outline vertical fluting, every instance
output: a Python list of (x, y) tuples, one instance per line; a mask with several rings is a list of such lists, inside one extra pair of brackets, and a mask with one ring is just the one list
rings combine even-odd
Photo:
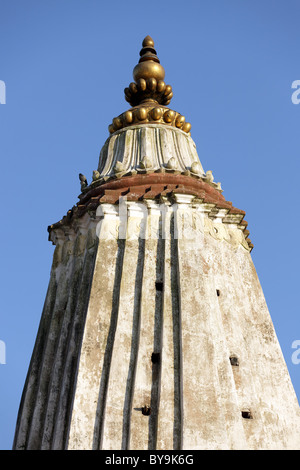
[[(89, 296), (89, 285), (93, 268), (94, 245), (89, 236), (77, 237), (74, 244), (75, 237), (73, 232), (69, 231), (66, 237), (60, 229), (55, 236), (56, 246), (48, 291), (38, 333), (36, 344), (33, 352), (27, 380), (24, 389), (22, 402), (20, 408), (20, 427), (17, 425), (14, 448), (35, 449), (50, 449), (55, 440), (54, 448), (63, 448), (67, 424), (68, 402), (64, 401), (62, 417), (58, 412), (64, 390), (69, 396), (75, 380), (74, 373), (63, 380), (69, 361), (68, 355), (72, 348), (70, 338), (76, 336), (76, 344), (73, 349), (72, 367), (76, 371), (76, 359), (79, 353), (80, 333), (84, 326), (84, 319), (81, 314), (76, 326), (76, 316), (80, 307), (86, 311), (86, 302)], [(90, 252), (85, 256), (84, 266), (81, 258), (84, 251)], [(85, 302), (81, 303), (82, 296), (85, 296)]]
[(117, 323), (120, 297), (120, 288), (122, 272), (125, 247), (125, 239), (118, 239), (118, 249), (116, 261), (112, 298), (112, 302), (109, 328), (106, 345), (103, 354), (103, 366), (100, 383), (98, 401), (94, 427), (93, 444), (92, 448), (95, 450), (101, 449), (102, 445), (103, 430), (105, 409), (106, 404), (107, 390), (110, 371), (110, 367), (113, 349), (115, 335)]
[[(55, 268), (53, 265), (51, 272), (49, 284), (40, 323), (36, 340), (25, 383), (19, 410), (14, 440), (13, 445), (13, 449), (26, 449), (27, 445), (28, 435), (31, 423), (32, 415), (39, 383), (39, 378), (41, 371), (45, 345), (55, 301), (55, 296), (57, 285), (55, 272)], [(61, 246), (57, 245), (56, 251), (61, 250)]]
[[(59, 382), (53, 384), (53, 393), (56, 400), (55, 406), (52, 413), (53, 419), (49, 421), (48, 425), (51, 432), (49, 445), (51, 449), (64, 449), (66, 445), (69, 419), (72, 413), (73, 393), (76, 382), (76, 374), (77, 366), (80, 355), (80, 346), (84, 329), (87, 306), (89, 298), (92, 279), (90, 274), (94, 267), (96, 250), (98, 241), (94, 235), (95, 229), (94, 222), (91, 222), (86, 234), (80, 235), (77, 248), (79, 252), (78, 257), (76, 261), (74, 274), (78, 282), (73, 284), (73, 301), (70, 306), (70, 316), (65, 318), (65, 329), (61, 338), (60, 348), (58, 352), (61, 362), (61, 366), (57, 371), (59, 378)], [(57, 384), (58, 390), (55, 387)]]
[(28, 440), (26, 446), (27, 449), (39, 449), (41, 445), (43, 426), (47, 405), (49, 390), (49, 383), (53, 367), (55, 367), (55, 355), (61, 328), (67, 304), (70, 284), (70, 270), (72, 265), (74, 244), (72, 234), (64, 243), (61, 263), (57, 281), (58, 286), (56, 290), (55, 302), (48, 330), (47, 338), (45, 338), (45, 346), (41, 360), (42, 364), (41, 371), (39, 375), (38, 386), (37, 390), (35, 394), (36, 399), (32, 411), (32, 418), (28, 435)]
[(59, 334), (59, 338), (54, 360), (55, 366), (51, 372), (51, 376), (49, 380), (49, 392), (46, 407), (46, 413), (44, 425), (42, 443), (41, 445), (42, 449), (51, 449), (52, 438), (54, 430), (56, 413), (58, 405), (63, 377), (65, 363), (72, 329), (71, 326), (74, 322), (74, 316), (79, 298), (81, 284), (82, 280), (84, 261), (84, 257), (86, 246), (86, 235), (79, 232), (75, 241), (73, 261), (73, 265), (70, 270), (70, 286), (67, 304), (63, 318), (62, 326)]
[[(85, 321), (90, 298), (91, 286), (93, 279), (90, 274), (94, 270), (95, 258), (97, 251), (97, 240), (95, 240), (86, 252), (83, 269), (83, 274), (81, 282), (80, 291), (73, 322), (72, 327), (64, 371), (62, 386), (59, 403), (56, 414), (56, 428), (54, 432), (54, 438), (52, 442), (52, 449), (63, 449), (67, 448), (70, 423), (73, 411), (74, 394), (76, 387), (78, 365), (80, 358), (82, 340), (85, 329)], [(91, 238), (95, 235), (91, 234)]]
[(139, 289), (141, 289), (140, 313), (139, 344), (137, 357), (131, 416), (130, 421), (130, 437), (129, 448), (133, 450), (142, 449), (155, 448), (155, 440), (153, 440), (153, 432), (155, 435), (155, 422), (157, 414), (158, 403), (157, 388), (158, 373), (160, 368), (159, 361), (154, 360), (160, 354), (161, 348), (160, 343), (155, 336), (161, 332), (158, 329), (158, 324), (161, 324), (161, 302), (158, 301), (162, 296), (162, 278), (158, 271), (157, 247), (159, 242), (158, 239), (160, 219), (160, 214), (155, 205), (150, 204), (147, 220), (146, 233), (146, 239), (143, 240), (144, 246), (143, 277), (135, 281), (140, 283)]
[[(220, 296), (224, 297), (230, 282), (230, 278), (233, 274), (231, 270), (223, 277), (223, 271), (231, 258), (228, 252), (228, 259), (222, 257), (222, 252), (226, 249), (227, 243), (222, 244), (217, 238), (222, 232), (223, 228), (220, 223), (215, 225), (211, 235), (206, 236), (205, 232), (213, 228), (212, 223), (204, 214), (204, 207), (200, 206), (196, 215), (187, 204), (180, 203), (177, 213), (179, 225), (188, 220), (188, 214), (193, 215), (190, 226), (189, 237), (183, 237), (178, 239), (181, 302), (182, 330), (182, 368), (184, 397), (183, 402), (183, 449), (199, 449), (238, 448), (240, 444), (245, 447), (242, 425), (236, 397), (224, 327), (220, 310)], [(191, 368), (191, 364), (198, 365)]]
[[(117, 206), (102, 204), (101, 224), (97, 219), (87, 225), (83, 221), (76, 238), (70, 232), (57, 234), (57, 244), (45, 306), (22, 400), (14, 448), (25, 449), (109, 449), (114, 450), (229, 449), (270, 447), (271, 438), (277, 447), (291, 447), (293, 441), (286, 424), (264, 395), (280, 409), (280, 389), (292, 394), (290, 382), (285, 381), (284, 363), (250, 256), (236, 241), (241, 234), (230, 227), (232, 237), (227, 237), (224, 225), (208, 218), (206, 205), (191, 206), (190, 196), (173, 192), (176, 203), (158, 204), (150, 199), (143, 203), (127, 202), (127, 239), (120, 238), (120, 215)], [(279, 390), (275, 378), (260, 377), (261, 363), (267, 364), (273, 360), (272, 368), (281, 379)], [(294, 402), (282, 408), (292, 422), (296, 421)], [(234, 369), (228, 358), (232, 352), (239, 356), (239, 368)], [(250, 408), (254, 418), (246, 421), (241, 414), (244, 407)], [(265, 433), (269, 422), (276, 429)], [(253, 350), (258, 363), (253, 364)]]
[(154, 170), (160, 168), (165, 168), (171, 157), (175, 158), (177, 171), (185, 171), (190, 168), (193, 162), (197, 162), (204, 174), (204, 171), (198, 158), (195, 145), (190, 136), (176, 128), (171, 128), (158, 124), (154, 127), (153, 124), (148, 126), (142, 125), (136, 125), (135, 127), (123, 129), (111, 135), (104, 145), (100, 153), (98, 169), (102, 176), (106, 176), (115, 174), (114, 167), (118, 161), (122, 163), (122, 167), (120, 171), (128, 172), (134, 170), (140, 170), (142, 161), (146, 155), (152, 162), (151, 168)]
[[(224, 429), (225, 425), (225, 419), (220, 396), (219, 378), (217, 365), (221, 354), (221, 360), (226, 357), (222, 332), (216, 317), (215, 305), (212, 299), (212, 289), (213, 281), (205, 237), (201, 236), (202, 227), (197, 225), (195, 221), (191, 226), (190, 232), (184, 231), (183, 223), (188, 223), (191, 212), (191, 208), (189, 204), (180, 203), (177, 212), (177, 218), (180, 236), (178, 240), (180, 283), (182, 332), (182, 369), (184, 397), (183, 401), (182, 428), (183, 436), (182, 449), (197, 449), (212, 445), (211, 448), (218, 448), (221, 442), (226, 443), (227, 435)], [(206, 438), (210, 435), (212, 444)]]
[[(68, 413), (68, 434), (65, 446), (69, 449), (93, 449), (95, 419), (97, 411), (100, 382), (103, 368), (103, 363), (108, 342), (110, 338), (111, 313), (115, 312), (112, 303), (117, 298), (113, 296), (115, 282), (116, 266), (118, 254), (118, 242), (114, 235), (118, 222), (117, 217), (112, 213), (104, 217), (97, 231), (99, 238), (94, 266), (87, 266), (86, 274), (91, 284), (85, 307), (85, 320), (83, 324), (83, 335), (78, 345), (77, 341), (76, 332), (82, 325), (78, 324), (73, 327), (74, 337), (72, 343), (72, 351), (79, 350), (79, 360), (76, 364), (75, 375), (73, 379), (74, 385), (74, 392), (68, 399), (70, 405)], [(62, 401), (61, 408), (61, 413), (63, 413), (65, 405)], [(68, 375), (65, 380), (67, 386)]]
[(175, 217), (174, 213), (171, 222), (171, 247), (170, 245), (171, 253), (171, 285), (172, 307), (173, 333), (174, 374), (174, 422), (173, 445), (173, 449), (177, 450), (181, 449), (182, 443), (182, 363), (181, 365), (182, 357), (181, 332), (181, 307), (180, 290), (181, 290), (180, 279), (178, 253), (178, 240), (174, 236), (174, 229)]
[(151, 410), (151, 414), (149, 418), (149, 439), (148, 450), (155, 450), (157, 447), (157, 437), (158, 417), (160, 402), (161, 370), (162, 346), (163, 314), (164, 295), (165, 287), (164, 264), (165, 266), (165, 240), (160, 236), (157, 241), (156, 262), (156, 285), (161, 286), (161, 289), (156, 289), (155, 300), (155, 305), (154, 332), (153, 330), (154, 338), (152, 364), (152, 378), (151, 399), (150, 404)]
[(132, 335), (130, 356), (125, 395), (123, 412), (122, 449), (126, 450), (130, 448), (130, 430), (132, 407), (133, 398), (135, 381), (135, 377), (139, 347), (139, 343), (141, 315), (141, 301), (145, 250), (145, 240), (140, 238), (138, 239), (138, 254), (135, 278), (134, 286), (135, 290), (133, 309), (132, 328)]
[[(229, 358), (233, 355), (237, 358), (239, 363), (245, 364), (249, 360), (245, 356), (245, 349), (241, 355), (241, 345), (244, 341), (241, 324), (245, 315), (245, 309), (247, 302), (243, 289), (242, 281), (240, 284), (241, 275), (238, 272), (236, 261), (236, 257), (226, 256), (224, 252), (220, 250), (220, 244), (216, 241), (212, 249), (207, 246), (207, 257), (211, 256), (212, 251), (218, 255), (213, 258), (211, 267), (215, 273), (213, 287), (211, 293), (216, 312), (218, 316), (218, 322), (222, 329), (225, 344), (224, 353), (226, 351), (225, 360), (219, 362), (219, 368), (222, 368), (222, 380), (220, 380), (220, 395), (226, 406), (224, 406), (224, 413), (226, 417), (225, 423), (227, 434), (228, 448), (233, 449), (240, 449), (247, 448), (247, 442), (243, 425), (243, 421), (240, 419), (242, 406), (239, 399), (241, 377), (246, 373), (245, 378), (247, 385), (244, 389), (249, 391), (251, 396), (255, 397), (255, 390), (253, 386), (252, 379), (249, 375), (246, 367), (232, 366)], [(243, 314), (240, 316), (239, 307), (242, 303), (243, 307)], [(249, 401), (245, 402), (249, 407)], [(240, 301), (236, 296), (240, 296)], [(225, 381), (223, 377), (227, 377)]]
[(131, 409), (132, 392), (135, 364), (138, 344), (140, 301), (140, 288), (135, 288), (141, 284), (143, 276), (143, 244), (138, 242), (139, 229), (142, 213), (134, 212), (136, 208), (135, 203), (132, 207), (133, 213), (129, 215), (121, 283), (120, 288), (120, 297), (118, 317), (110, 368), (110, 373), (108, 383), (105, 416), (103, 429), (102, 448), (106, 450), (113, 449), (127, 448), (129, 440), (129, 429)]
[[(161, 352), (159, 376), (159, 404), (156, 422), (156, 449), (161, 450), (168, 450), (176, 448), (180, 448), (180, 430), (181, 412), (180, 389), (180, 363), (178, 355), (181, 347), (180, 342), (179, 317), (178, 276), (177, 265), (178, 261), (176, 251), (176, 242), (174, 239), (174, 221), (173, 212), (171, 208), (167, 205), (164, 220), (165, 229), (164, 238), (161, 242), (161, 247), (164, 251), (163, 259), (161, 260), (164, 279), (164, 289), (162, 301), (162, 319), (158, 320), (162, 323), (162, 328), (157, 337), (157, 341), (161, 344)], [(159, 329), (159, 322), (157, 326)]]

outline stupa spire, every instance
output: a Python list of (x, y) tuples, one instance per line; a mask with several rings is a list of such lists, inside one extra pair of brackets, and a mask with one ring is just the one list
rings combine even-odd
[(111, 132), (100, 152), (98, 169), (93, 171), (92, 181), (80, 173), (81, 191), (77, 204), (58, 222), (48, 227), (49, 239), (56, 246), (45, 303), (20, 405), (13, 448), (31, 450), (178, 450), (251, 450), (300, 449), (300, 410), (251, 257), (252, 245), (243, 212), (225, 199), (219, 183), (215, 183), (211, 171), (204, 171), (184, 117), (167, 107), (171, 92), (164, 80), (164, 71), (157, 56), (152, 38), (146, 36), (128, 93), (136, 105), (113, 120)]

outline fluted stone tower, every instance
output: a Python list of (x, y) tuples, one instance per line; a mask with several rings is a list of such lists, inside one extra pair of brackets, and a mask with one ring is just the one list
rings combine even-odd
[(78, 202), (63, 219), (49, 227), (49, 239), (56, 245), (49, 286), (19, 411), (14, 444), (15, 449), (291, 449), (300, 449), (300, 416), (298, 403), (250, 254), (252, 246), (243, 213), (224, 198), (220, 183), (215, 183), (211, 171), (204, 171), (190, 133), (191, 126), (182, 115), (169, 108), (173, 90), (164, 81), (165, 72), (158, 59), (152, 39), (148, 36), (144, 39), (140, 60), (133, 73), (134, 80), (125, 91), (126, 99), (133, 107), (114, 119), (109, 127), (110, 134), (100, 153), (99, 165), (89, 186), (81, 174), (81, 192)]

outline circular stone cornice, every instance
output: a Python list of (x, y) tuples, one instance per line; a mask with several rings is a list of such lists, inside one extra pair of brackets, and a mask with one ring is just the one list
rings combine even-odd
[(117, 205), (121, 197), (125, 197), (129, 201), (142, 202), (148, 200), (158, 201), (166, 199), (172, 202), (176, 202), (176, 195), (189, 195), (194, 196), (193, 201), (205, 205), (209, 213), (209, 217), (213, 217), (221, 211), (223, 211), (223, 219), (224, 223), (235, 224), (239, 226), (243, 231), (250, 250), (253, 248), (252, 242), (248, 237), (247, 223), (244, 219), (245, 213), (244, 211), (234, 207), (230, 201), (226, 201), (225, 197), (216, 189), (208, 183), (190, 176), (186, 175), (159, 173), (154, 173), (150, 174), (141, 174), (130, 176), (125, 176), (119, 179), (114, 179), (107, 182), (102, 181), (97, 187), (90, 187), (88, 191), (79, 196), (80, 200), (60, 221), (48, 227), (49, 239), (53, 230), (61, 229), (65, 230), (71, 225), (86, 214), (95, 214), (99, 205), (103, 203)]

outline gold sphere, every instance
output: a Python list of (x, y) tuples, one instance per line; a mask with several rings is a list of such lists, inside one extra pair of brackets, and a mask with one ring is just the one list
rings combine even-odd
[(163, 80), (159, 80), (161, 81), (158, 81), (157, 86), (157, 91), (161, 93), (162, 92), (163, 92), (166, 86), (164, 81)]
[(133, 119), (133, 115), (132, 111), (126, 111), (124, 114), (124, 118), (126, 123), (128, 124), (132, 123)]
[(147, 81), (147, 88), (151, 91), (152, 91), (156, 90), (157, 84), (157, 82), (155, 78), (149, 78)]
[(136, 110), (136, 115), (139, 120), (141, 120), (141, 121), (146, 119), (147, 117), (147, 109), (142, 107)]
[(173, 92), (171, 92), (164, 98), (168, 101), (172, 101), (171, 100), (173, 96)]
[(164, 93), (165, 96), (169, 95), (172, 91), (172, 87), (169, 85), (168, 84), (165, 88)]
[(133, 77), (136, 82), (141, 78), (145, 79), (146, 80), (150, 78), (155, 78), (157, 81), (164, 80), (165, 75), (165, 71), (163, 67), (158, 63), (151, 60), (147, 61), (146, 61), (138, 63), (135, 67), (133, 71)]
[(191, 128), (191, 124), (187, 122), (185, 122), (182, 127), (182, 130), (187, 133), (190, 132)]
[(118, 130), (119, 129), (122, 127), (122, 120), (118, 117), (117, 117), (113, 119), (113, 123), (114, 129)]
[(162, 114), (162, 109), (158, 107), (154, 108), (153, 108), (151, 112), (151, 117), (155, 120), (159, 120), (162, 116), (163, 112)]
[(165, 122), (169, 123), (172, 122), (175, 116), (175, 112), (172, 110), (167, 110), (164, 114), (164, 118)]
[(176, 118), (175, 122), (175, 126), (179, 128), (181, 128), (183, 125), (185, 121), (185, 117), (181, 115), (178, 115)]
[(137, 81), (137, 86), (141, 89), (139, 90), (145, 91), (147, 86), (146, 81), (145, 79), (141, 78), (138, 80)]
[(108, 127), (108, 129), (111, 134), (114, 133), (115, 130), (113, 124), (110, 124)]
[(131, 98), (131, 92), (129, 88), (130, 87), (127, 87), (124, 89), (125, 97), (129, 99)]
[(137, 93), (138, 89), (137, 91), (137, 87), (136, 83), (132, 82), (131, 82), (129, 86), (130, 91), (133, 93)]

